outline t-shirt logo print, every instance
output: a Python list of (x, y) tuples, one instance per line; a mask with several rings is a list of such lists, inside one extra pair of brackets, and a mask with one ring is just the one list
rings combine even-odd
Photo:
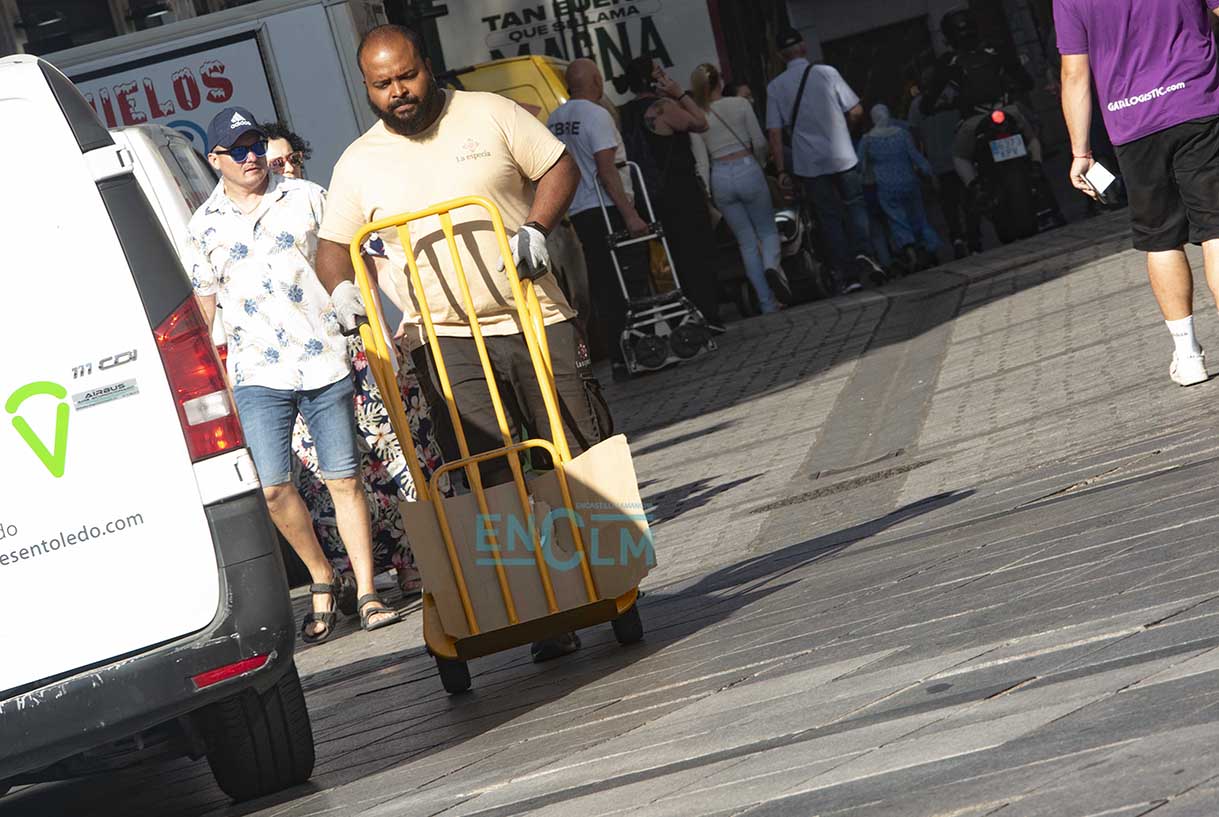
[(458, 163), (491, 157), (491, 152), (483, 149), (481, 144), (475, 139), (471, 137), (465, 140), (461, 146), (461, 152), (457, 157)]

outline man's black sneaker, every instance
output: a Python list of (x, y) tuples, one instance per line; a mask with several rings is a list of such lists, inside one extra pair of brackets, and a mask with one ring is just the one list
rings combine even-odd
[(555, 638), (534, 642), (531, 647), (531, 654), (533, 662), (538, 663), (556, 659), (572, 653), (581, 648), (581, 642), (576, 632), (569, 632)]
[(866, 271), (874, 275), (879, 275), (883, 276), (884, 270), (878, 262), (870, 256), (865, 254), (858, 254), (855, 259), (858, 267), (861, 271)]

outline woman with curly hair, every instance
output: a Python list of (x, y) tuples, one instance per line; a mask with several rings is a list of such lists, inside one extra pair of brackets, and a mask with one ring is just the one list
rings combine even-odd
[(263, 127), (266, 134), (268, 146), (266, 158), (269, 167), (273, 173), (295, 179), (304, 178), (304, 162), (310, 158), (312, 153), (309, 143), (282, 123), (277, 122)]

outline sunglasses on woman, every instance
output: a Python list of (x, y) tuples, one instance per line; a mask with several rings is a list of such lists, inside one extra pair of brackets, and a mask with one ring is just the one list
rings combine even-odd
[(264, 157), (267, 152), (268, 146), (266, 141), (260, 141), (248, 146), (235, 146), (226, 151), (218, 150), (212, 151), (218, 155), (228, 155), (238, 164), (244, 163), (247, 159), (250, 153), (259, 158)]
[(303, 161), (303, 152), (299, 151), (295, 151), (284, 157), (279, 157), (272, 159), (269, 163), (270, 168), (277, 172), (282, 172), (287, 163), (299, 167)]

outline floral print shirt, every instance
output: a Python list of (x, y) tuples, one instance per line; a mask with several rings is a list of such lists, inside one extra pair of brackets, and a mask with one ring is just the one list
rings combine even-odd
[(347, 346), (328, 295), (315, 273), (318, 228), (323, 216), (325, 191), (312, 182), (282, 178), (270, 173), (268, 185), (258, 209), (247, 215), (225, 194), (222, 181), (192, 217), (189, 226), (193, 255), (190, 272), (195, 293), (216, 296), (227, 339), (229, 377), (234, 387), (254, 385), (281, 390), (311, 390), (328, 386), (351, 373)]

